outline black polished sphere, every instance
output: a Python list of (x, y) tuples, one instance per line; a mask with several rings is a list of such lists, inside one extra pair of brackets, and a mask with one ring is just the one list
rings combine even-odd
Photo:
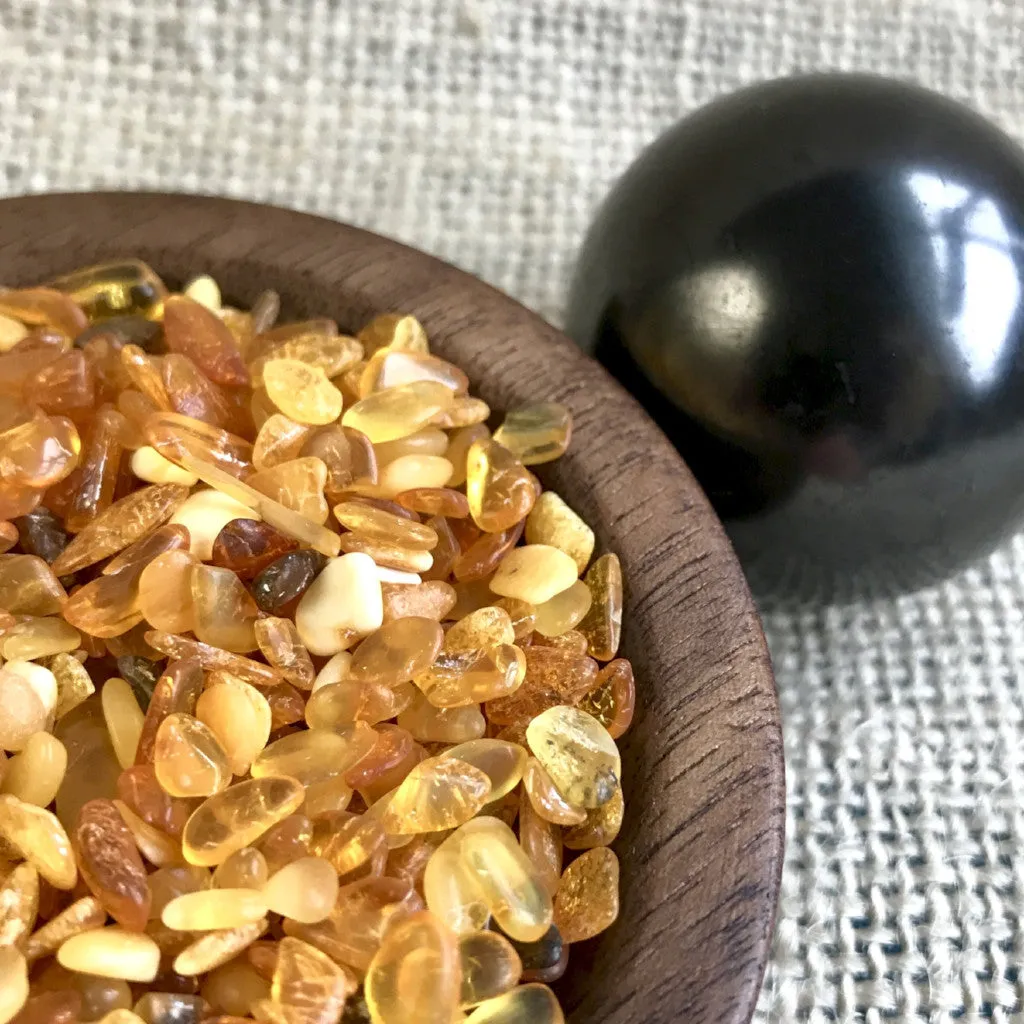
[(993, 546), (1020, 525), (1024, 511), (1024, 155), (1006, 135), (963, 106), (916, 87), (875, 77), (836, 75), (782, 80), (747, 89), (709, 105), (673, 128), (644, 152), (615, 187), (587, 236), (571, 294), (567, 326), (643, 403), (675, 442), (722, 516), (757, 594), (800, 601), (831, 600), (904, 590), (940, 580)]

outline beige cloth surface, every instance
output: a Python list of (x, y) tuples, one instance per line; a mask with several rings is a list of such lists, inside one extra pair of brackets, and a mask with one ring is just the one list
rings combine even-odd
[[(278, 203), (350, 220), (421, 246), (469, 268), (558, 322), (572, 259), (595, 204), (640, 148), (685, 112), (740, 83), (816, 67), (873, 70), (916, 80), (969, 102), (1024, 138), (1024, 4), (1010, 0), (182, 0), (0, 0), (0, 194), (115, 186), (213, 192)], [(761, 1022), (891, 1021), (966, 1022), (1021, 1019), (1024, 981), (1024, 729), (1019, 678), (1024, 654), (1024, 541), (1015, 541), (982, 566), (941, 588), (895, 601), (805, 616), (766, 615), (784, 712), (789, 773), (789, 846), (777, 938), (758, 1013)]]

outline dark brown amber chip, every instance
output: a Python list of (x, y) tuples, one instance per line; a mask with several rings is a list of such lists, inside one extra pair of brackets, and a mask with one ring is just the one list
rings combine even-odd
[(260, 610), (278, 616), (303, 594), (327, 563), (325, 555), (312, 549), (303, 549), (285, 554), (264, 568), (253, 581), (251, 589), (255, 601)]
[(219, 567), (231, 569), (243, 580), (253, 579), (264, 569), (285, 554), (298, 548), (297, 542), (264, 522), (250, 519), (234, 519), (225, 525), (214, 540), (211, 563)]

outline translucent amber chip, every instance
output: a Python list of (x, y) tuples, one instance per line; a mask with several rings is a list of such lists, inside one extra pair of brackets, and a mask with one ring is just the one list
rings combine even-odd
[(418, 381), (371, 394), (346, 410), (342, 418), (343, 425), (359, 430), (374, 443), (390, 441), (415, 433), (430, 422), (433, 417), (452, 403), (454, 394), (451, 389), (435, 381)]
[(69, 838), (59, 820), (50, 811), (24, 802), (13, 796), (0, 794), (0, 837), (13, 845), (23, 858), (35, 866), (42, 877), (57, 889), (71, 890), (77, 878), (77, 869)]
[(425, 696), (416, 696), (407, 709), (398, 716), (398, 725), (409, 732), (415, 739), (425, 742), (459, 743), (483, 737), (486, 727), (486, 722), (478, 704), (449, 708), (434, 707)]
[(509, 411), (502, 425), (494, 434), (494, 440), (513, 453), (525, 465), (534, 465), (551, 461), (561, 456), (568, 448), (572, 431), (572, 420), (567, 408), (557, 403), (537, 403)]
[(310, 425), (298, 423), (281, 413), (275, 413), (264, 422), (259, 430), (254, 443), (252, 460), (256, 470), (265, 470), (299, 457), (304, 443), (314, 432)]
[(269, 877), (269, 870), (266, 859), (262, 852), (254, 848), (247, 847), (234, 853), (215, 869), (212, 880), (213, 886), (217, 888), (245, 888), (262, 889)]
[(37, 287), (35, 288), (12, 289), (0, 294), (0, 313), (32, 326), (39, 325), (55, 328), (70, 338), (76, 337), (89, 323), (80, 306), (70, 297), (53, 288)]
[(157, 778), (166, 792), (173, 797), (206, 797), (225, 789), (231, 781), (231, 771), (227, 755), (213, 732), (202, 722), (188, 714), (170, 714), (161, 723), (156, 735), (153, 763)]
[[(254, 377), (260, 377), (269, 361), (286, 359), (295, 360), (320, 369), (329, 378), (336, 378), (359, 362), (363, 353), (362, 347), (355, 338), (308, 330), (304, 333), (300, 330), (292, 333), (290, 337), (278, 339), (268, 349), (266, 345), (267, 335), (257, 347), (261, 353), (249, 364)], [(301, 329), (303, 325), (289, 325), (281, 330), (291, 331), (293, 326)], [(333, 323), (327, 322), (335, 330)]]
[(419, 321), (411, 315), (390, 313), (377, 316), (360, 331), (357, 336), (369, 357), (380, 349), (387, 348), (401, 351), (427, 353), (429, 352), (427, 335)]
[(82, 808), (73, 834), (75, 850), (83, 881), (112, 917), (130, 931), (143, 931), (149, 914), (151, 895), (145, 868), (132, 835), (112, 800), (97, 799), (87, 802)]
[(362, 683), (349, 679), (317, 689), (306, 704), (305, 719), (311, 729), (335, 729), (346, 726), (358, 721), (372, 725), (395, 717), (411, 703), (412, 695), (405, 687), (392, 688), (380, 683)]
[(626, 733), (632, 721), (635, 703), (635, 683), (631, 664), (627, 659), (618, 658), (605, 666), (598, 675), (595, 688), (580, 701), (579, 707), (594, 716), (606, 728), (614, 740)]
[(338, 963), (349, 966), (364, 974), (380, 946), (384, 934), (393, 923), (423, 908), (422, 900), (411, 883), (392, 877), (369, 877), (341, 887), (329, 916), (318, 924), (304, 925), (290, 921), (285, 924), (286, 932), (315, 946)]
[(171, 632), (188, 632), (194, 628), (194, 617), (192, 591), (192, 573), (199, 560), (188, 551), (175, 550), (158, 555), (141, 573), (138, 584), (138, 608), (145, 620), (154, 627)]
[(462, 980), (460, 1004), (464, 1009), (497, 997), (512, 989), (518, 984), (522, 971), (521, 959), (507, 939), (495, 932), (482, 931), (459, 937), (459, 954), (462, 967)]
[(428, 526), (388, 512), (362, 502), (348, 501), (334, 507), (334, 513), (339, 522), (348, 529), (357, 532), (370, 539), (409, 548), (427, 550), (435, 546), (438, 540), (437, 533)]
[(237, 575), (232, 570), (206, 565), (196, 565), (191, 576), (191, 593), (195, 635), (200, 642), (234, 653), (245, 653), (258, 648), (254, 627), (259, 614), (259, 609)]
[(155, 271), (140, 260), (119, 260), (83, 268), (53, 280), (52, 287), (65, 294), (81, 307), (92, 322), (125, 315), (139, 315), (155, 318), (160, 317), (167, 289)]
[(441, 653), (430, 668), (415, 678), (415, 684), (426, 694), (428, 702), (438, 708), (460, 708), (498, 699), (514, 693), (522, 684), (526, 671), (526, 660), (522, 651), (514, 645), (503, 644), (490, 648), (454, 653), (446, 651)]
[(550, 776), (558, 790), (568, 802), (578, 807), (595, 808), (611, 800), (617, 788), (621, 772), (621, 760), (615, 743), (601, 724), (590, 715), (576, 708), (557, 706), (543, 712), (530, 722), (526, 734), (531, 751)]
[[(367, 971), (365, 992), (373, 1018), (379, 1024), (451, 1024), (459, 1004), (461, 988), (458, 947), (453, 936), (428, 913), (413, 914), (390, 929)], [(415, 971), (415, 984), (410, 983), (409, 976)]]
[(537, 814), (527, 794), (522, 792), (518, 801), (518, 826), (520, 845), (533, 867), (537, 877), (552, 897), (557, 889), (562, 871), (564, 847), (561, 828)]
[(322, 525), (326, 522), (329, 512), (324, 490), (327, 480), (327, 468), (323, 461), (315, 457), (307, 456), (286, 461), (256, 473), (247, 479), (248, 484), (313, 522)]
[(290, 358), (274, 358), (263, 366), (263, 381), (269, 398), (280, 411), (296, 422), (313, 425), (324, 425), (336, 421), (342, 412), (342, 395), (320, 367)]
[(256, 641), (261, 652), (270, 664), (280, 671), (285, 678), (303, 690), (312, 689), (316, 673), (308, 652), (302, 643), (294, 624), (290, 619), (269, 616), (256, 620), (254, 625)]
[(460, 861), (481, 891), (484, 901), (505, 933), (518, 941), (534, 941), (544, 934), (552, 922), (552, 908), (551, 897), (507, 824), (493, 817), (477, 817), (464, 825), (448, 840), (457, 848)]
[(447, 839), (431, 852), (423, 874), (422, 886), (427, 907), (434, 916), (457, 935), (473, 934), (487, 927), (491, 913), (483, 891), (461, 858), (457, 834)]
[(496, 533), (506, 530), (525, 519), (535, 503), (537, 494), (532, 476), (522, 463), (506, 449), (492, 440), (483, 439), (473, 441), (467, 453), (466, 492), (473, 521), (485, 532)]
[(372, 750), (376, 737), (371, 728), (363, 722), (357, 722), (343, 730), (311, 729), (283, 737), (266, 747), (253, 762), (251, 769), (254, 780), (268, 776), (288, 776), (306, 785), (342, 774), (355, 765)]
[(554, 920), (565, 942), (571, 943), (584, 941), (595, 936), (610, 926), (617, 919), (619, 908), (619, 862), (614, 852), (604, 846), (587, 851), (570, 864), (562, 876), (555, 898)]
[(453, 625), (445, 635), (444, 646), (446, 651), (454, 653), (462, 653), (515, 642), (515, 634), (510, 616), (505, 609), (493, 606), (486, 606), (470, 613)]
[(168, 520), (188, 496), (188, 489), (178, 484), (152, 485), (125, 496), (105, 510), (75, 537), (53, 563), (54, 574), (63, 575), (92, 564), (122, 550)]
[(434, 620), (420, 617), (405, 617), (386, 624), (361, 643), (353, 656), (348, 675), (357, 682), (380, 683), (392, 686), (411, 680), (430, 667), (441, 648), (444, 636), (441, 626)]
[(558, 791), (546, 770), (535, 758), (530, 758), (524, 769), (523, 781), (524, 789), (535, 812), (544, 820), (559, 825), (579, 825), (587, 819), (587, 812), (569, 803)]
[(303, 1022), (334, 1021), (340, 1018), (346, 999), (356, 989), (356, 982), (343, 968), (313, 946), (296, 938), (288, 936), (280, 940), (271, 991), (272, 1004), (281, 1008), (283, 1024), (299, 1024)]
[(384, 815), (383, 824), (389, 834), (408, 835), (454, 828), (466, 822), (481, 809), (490, 796), (491, 786), (488, 775), (471, 765), (454, 758), (433, 758), (424, 761), (414, 767), (391, 800)]
[(37, 615), (51, 615), (59, 613), (67, 600), (67, 593), (48, 564), (41, 558), (31, 555), (1, 555), (0, 560), (0, 609), (16, 614)]
[(196, 865), (211, 866), (221, 863), (233, 852), (251, 844), (275, 824), (291, 814), (302, 802), (305, 793), (300, 782), (291, 778), (270, 776), (241, 782), (207, 799), (190, 817), (183, 834), (183, 852), (189, 862)]
[(593, 601), (589, 612), (579, 625), (579, 630), (587, 638), (590, 654), (601, 661), (610, 661), (617, 653), (621, 636), (623, 600), (623, 581), (620, 563), (617, 556), (609, 553), (600, 557), (586, 574), (585, 581), (592, 594)]
[(165, 337), (169, 350), (189, 356), (213, 383), (236, 387), (249, 384), (249, 374), (241, 357), (237, 343), (228, 328), (219, 317), (200, 304), (184, 296), (172, 296), (165, 303), (163, 320)]
[(505, 994), (479, 1005), (466, 1020), (466, 1024), (564, 1024), (564, 1017), (557, 999), (552, 991), (543, 984), (529, 984), (520, 986)]

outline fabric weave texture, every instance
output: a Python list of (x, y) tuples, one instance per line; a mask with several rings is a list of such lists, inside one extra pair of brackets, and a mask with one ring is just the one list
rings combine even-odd
[[(211, 192), (294, 207), (354, 222), (434, 252), (484, 277), (558, 323), (575, 252), (598, 201), (641, 148), (675, 120), (724, 91), (764, 78), (813, 69), (862, 69), (914, 80), (972, 104), (1018, 138), (1024, 138), (1024, 91), (1021, 87), (1024, 5), (1017, 0), (375, 0), (0, 0), (0, 194), (110, 187)], [(764, 609), (783, 707), (789, 782), (789, 842), (777, 935), (756, 1019), (760, 1022), (1008, 1022), (1024, 1014), (1024, 718), (1020, 680), (1024, 656), (1024, 539), (944, 586), (896, 600), (799, 615)]]

